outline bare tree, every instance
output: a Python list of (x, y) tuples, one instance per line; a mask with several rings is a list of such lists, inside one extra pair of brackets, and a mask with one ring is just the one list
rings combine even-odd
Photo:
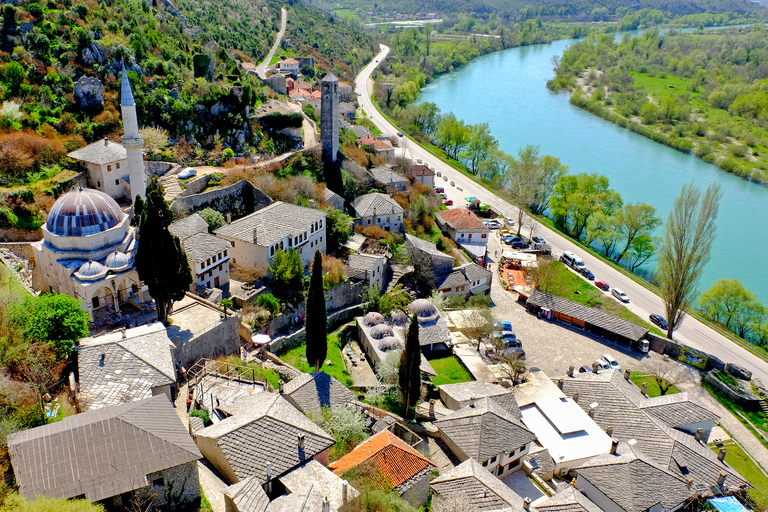
[(157, 495), (153, 494), (146, 496), (139, 495), (138, 493), (134, 493), (131, 497), (128, 508), (129, 512), (152, 512), (155, 508)]
[(537, 260), (537, 266), (532, 268), (528, 269), (536, 288), (541, 291), (548, 293), (557, 294), (562, 286), (559, 274), (558, 262), (551, 258), (545, 258), (539, 257)]
[(653, 377), (660, 389), (661, 395), (665, 395), (672, 387), (691, 381), (691, 376), (688, 370), (684, 365), (673, 360), (665, 360), (662, 358), (652, 358), (643, 365), (642, 370), (645, 374)]
[(707, 189), (702, 200), (700, 190), (692, 182), (683, 186), (681, 193), (676, 199), (666, 224), (663, 237), (658, 250), (658, 261), (656, 275), (668, 322), (667, 338), (672, 339), (672, 333), (680, 324), (686, 312), (696, 297), (698, 283), (704, 267), (710, 258), (710, 250), (716, 234), (716, 221), (722, 192), (719, 184), (713, 183)]
[(478, 353), (480, 350), (480, 344), (482, 340), (488, 338), (493, 331), (493, 319), (490, 310), (486, 309), (465, 309), (457, 312), (461, 318), (461, 325), (458, 329), (471, 340), (476, 340)]
[(25, 357), (14, 364), (22, 378), (34, 391), (39, 403), (42, 417), (44, 422), (47, 420), (45, 410), (44, 398), (59, 382), (63, 371), (67, 364), (66, 360), (58, 359), (55, 348), (46, 343), (36, 343), (30, 346)]

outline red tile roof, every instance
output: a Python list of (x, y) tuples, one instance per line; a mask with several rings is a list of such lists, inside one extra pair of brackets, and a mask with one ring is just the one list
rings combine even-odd
[(359, 138), (358, 140), (358, 144), (363, 145), (370, 145), (374, 144), (375, 139), (371, 136), (366, 136), (368, 137)]
[(285, 59), (280, 62), (281, 65), (288, 65), (299, 64), (299, 61), (295, 59), (291, 58), (287, 58), (289, 59)]
[(409, 173), (413, 176), (434, 176), (435, 174), (428, 166), (421, 164), (412, 167)]
[(389, 142), (376, 139), (376, 140), (373, 141), (373, 145), (375, 149), (380, 151), (385, 150), (394, 150), (394, 148)]
[(487, 228), (477, 216), (472, 212), (464, 208), (457, 208), (435, 213), (446, 223), (456, 230), (487, 230)]
[(351, 452), (328, 466), (335, 474), (340, 475), (345, 471), (365, 463), (371, 463), (388, 485), (394, 488), (404, 483), (426, 469), (436, 467), (429, 460), (388, 430), (385, 430), (370, 438), (358, 446)]

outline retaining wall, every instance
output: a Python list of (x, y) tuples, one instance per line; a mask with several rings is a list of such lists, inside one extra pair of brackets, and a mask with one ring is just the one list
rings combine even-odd
[[(242, 210), (244, 214), (251, 213), (267, 206), (274, 201), (246, 180), (242, 180), (231, 186), (202, 193), (178, 198), (172, 203), (171, 208), (175, 213), (191, 213), (209, 207), (220, 212), (238, 212)], [(252, 204), (246, 204), (246, 198), (249, 194), (252, 198)]]
[(202, 176), (187, 184), (182, 192), (179, 197), (184, 197), (192, 195), (201, 193), (207, 186), (211, 178), (212, 174), (207, 174)]
[(732, 402), (739, 404), (751, 410), (760, 410), (760, 398), (755, 395), (737, 392), (718, 379), (714, 374), (715, 370), (712, 370), (705, 375), (704, 380), (720, 391), (727, 395)]
[[(362, 315), (363, 310), (361, 305), (358, 304), (335, 312), (327, 316), (327, 324), (328, 332), (331, 332), (341, 325), (352, 320), (356, 317)], [(289, 349), (301, 343), (305, 338), (305, 329), (304, 327), (289, 335), (277, 338), (273, 340), (263, 348), (268, 351), (273, 353), (277, 353), (284, 349)]]

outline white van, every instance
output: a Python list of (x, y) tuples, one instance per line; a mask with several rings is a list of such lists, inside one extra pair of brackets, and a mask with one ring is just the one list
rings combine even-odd
[(563, 263), (577, 271), (580, 271), (585, 268), (585, 263), (577, 256), (573, 253), (569, 251), (565, 251), (560, 259)]

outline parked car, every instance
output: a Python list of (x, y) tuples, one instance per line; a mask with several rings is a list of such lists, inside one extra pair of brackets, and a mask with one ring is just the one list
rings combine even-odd
[(448, 197), (446, 193), (442, 192), (443, 193), (438, 193), (438, 195), (442, 197), (444, 199), (448, 199)]
[(532, 239), (532, 241), (538, 244), (545, 244), (547, 243), (546, 240), (541, 237), (537, 236), (533, 236)]
[(583, 276), (589, 280), (594, 280), (595, 278), (594, 274), (589, 270), (589, 269), (585, 268), (580, 271)]
[(507, 234), (502, 236), (503, 241), (508, 244), (515, 242), (522, 242), (521, 238), (512, 234)]
[(624, 292), (617, 288), (613, 288), (611, 291), (614, 296), (619, 300), (623, 302), (628, 303), (630, 302), (628, 295)]
[(603, 281), (595, 281), (594, 284), (600, 289), (605, 291), (609, 291), (610, 287), (607, 282)]
[(500, 356), (515, 355), (519, 359), (525, 359), (526, 357), (524, 350), (520, 347), (509, 347), (500, 352)]
[(655, 314), (651, 314), (649, 318), (650, 318), (651, 322), (655, 324), (659, 327), (664, 330), (668, 330), (668, 324), (666, 319), (662, 316), (654, 313)]
[(602, 359), (597, 359), (593, 364), (597, 365), (598, 370), (607, 370), (611, 369), (611, 365), (606, 361)]
[(188, 167), (183, 170), (179, 173), (177, 177), (180, 179), (184, 179), (189, 178), (196, 175), (198, 171), (194, 168)]
[(514, 249), (527, 249), (529, 246), (525, 242), (521, 241), (514, 241), (508, 244), (509, 245)]
[(448, 179), (447, 175), (445, 175), (442, 177), (444, 181), (448, 181)]
[(502, 225), (499, 221), (494, 219), (490, 219), (490, 220), (483, 221), (483, 222), (486, 226), (488, 229), (499, 229), (503, 226)]
[(443, 201), (443, 205), (448, 206), (452, 206), (453, 204), (453, 200), (449, 199)]
[(591, 367), (586, 365), (582, 365), (578, 370), (579, 373), (588, 373), (592, 371)]
[(499, 329), (499, 328), (503, 331), (513, 331), (511, 322), (507, 321), (501, 321), (499, 322), (495, 322), (493, 323), (493, 327)]
[(500, 228), (499, 233), (500, 236), (507, 235), (511, 235), (512, 233), (513, 232), (506, 228)]
[(403, 137), (403, 133), (399, 132), (397, 132), (397, 136), (399, 137)]
[(602, 357), (603, 360), (609, 364), (611, 368), (616, 370), (620, 372), (622, 371), (622, 369), (619, 363), (609, 354), (604, 354)]
[(435, 187), (435, 191), (438, 193), (443, 193), (445, 192), (444, 187)]

